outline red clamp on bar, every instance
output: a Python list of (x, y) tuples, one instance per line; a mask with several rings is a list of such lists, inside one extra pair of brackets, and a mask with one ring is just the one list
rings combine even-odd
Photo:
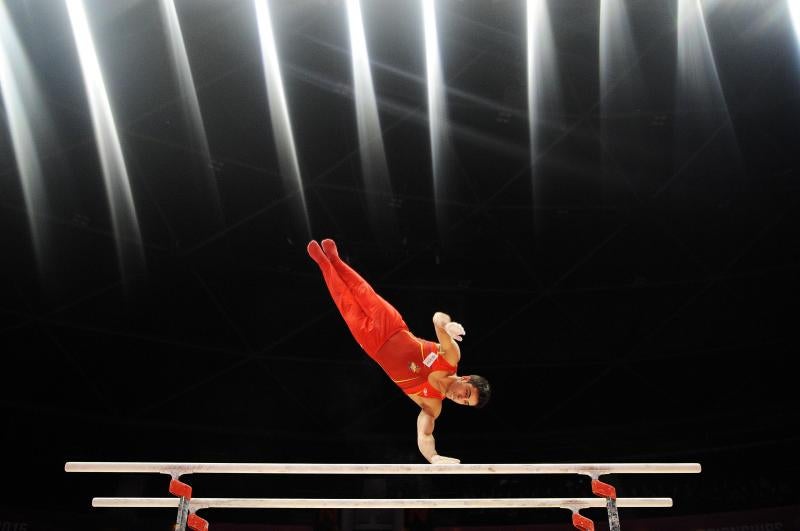
[(600, 481), (596, 479), (592, 479), (591, 485), (593, 494), (602, 497), (609, 499), (616, 500), (616, 492), (614, 487), (606, 483)]
[(572, 517), (572, 523), (574, 527), (580, 530), (585, 531), (594, 531), (594, 524), (592, 520), (583, 516), (577, 512), (573, 512)]
[(187, 521), (187, 526), (191, 529), (195, 531), (208, 531), (209, 527), (208, 521), (198, 516), (194, 513), (189, 513)]
[(169, 492), (175, 496), (183, 498), (190, 500), (192, 495), (192, 487), (174, 478), (172, 478), (170, 482), (169, 488)]

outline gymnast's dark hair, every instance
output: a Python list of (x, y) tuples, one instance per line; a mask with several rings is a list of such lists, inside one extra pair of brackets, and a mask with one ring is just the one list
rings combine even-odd
[(470, 375), (469, 383), (473, 385), (478, 390), (478, 401), (474, 407), (480, 408), (484, 407), (491, 397), (491, 388), (487, 379), (478, 375)]

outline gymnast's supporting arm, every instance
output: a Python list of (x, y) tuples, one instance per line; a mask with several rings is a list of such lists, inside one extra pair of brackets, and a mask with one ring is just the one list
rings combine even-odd
[(439, 455), (436, 451), (433, 433), (435, 418), (423, 408), (420, 412), (417, 421), (417, 440), (419, 449), (423, 456), (432, 464), (459, 464), (460, 460), (453, 458)]

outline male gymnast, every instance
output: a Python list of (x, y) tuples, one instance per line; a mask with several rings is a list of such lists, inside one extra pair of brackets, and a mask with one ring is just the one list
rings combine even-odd
[(460, 356), (458, 342), (462, 341), (465, 331), (462, 325), (452, 321), (447, 314), (438, 311), (432, 316), (438, 343), (421, 339), (413, 335), (397, 310), (375, 292), (360, 275), (340, 259), (335, 242), (326, 238), (320, 244), (313, 240), (307, 246), (308, 253), (318, 265), (334, 302), (355, 339), (366, 353), (379, 364), (396, 385), (421, 408), (417, 421), (417, 441), (420, 452), (431, 464), (458, 464), (461, 460), (437, 454), (433, 435), (435, 420), (440, 416), (444, 397), (464, 406), (483, 407), (490, 398), (491, 390), (487, 380), (479, 375), (457, 376), (456, 371)]

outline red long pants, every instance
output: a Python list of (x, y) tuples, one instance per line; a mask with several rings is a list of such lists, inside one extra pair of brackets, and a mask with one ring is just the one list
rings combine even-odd
[(398, 311), (389, 303), (375, 292), (371, 286), (354, 270), (336, 256), (330, 257), (326, 255), (319, 260), (315, 258), (322, 272), (326, 284), (334, 302), (355, 339), (370, 357), (380, 362), (376, 354), (387, 340), (400, 330), (408, 330), (407, 325)]

